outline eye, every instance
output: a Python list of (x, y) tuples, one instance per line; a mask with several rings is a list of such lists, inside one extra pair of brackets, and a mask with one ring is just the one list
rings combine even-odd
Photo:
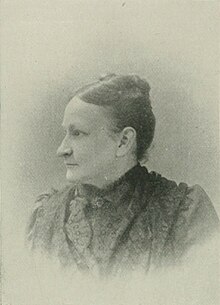
[(71, 135), (78, 137), (79, 136), (82, 134), (79, 130), (75, 129), (76, 130), (71, 131)]

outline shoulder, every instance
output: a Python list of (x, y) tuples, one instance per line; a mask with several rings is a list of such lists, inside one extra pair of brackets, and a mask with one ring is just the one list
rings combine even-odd
[(150, 172), (146, 189), (146, 191), (150, 184), (151, 191), (151, 195), (146, 206), (144, 213), (154, 230), (160, 234), (159, 232), (163, 232), (165, 235), (175, 231), (175, 236), (182, 237), (190, 232), (191, 235), (197, 235), (196, 239), (201, 235), (198, 231), (204, 232), (203, 236), (204, 238), (215, 231), (219, 230), (219, 220), (213, 204), (202, 187), (198, 185), (189, 186), (185, 183), (178, 184), (174, 181), (168, 179), (155, 172)]
[(170, 180), (155, 172), (149, 172), (149, 179), (152, 189), (152, 198), (157, 201), (160, 202), (160, 206), (163, 205), (164, 209), (169, 208), (178, 208), (180, 212), (181, 210), (190, 209), (192, 214), (194, 210), (198, 212), (203, 209), (210, 212), (214, 210), (213, 204), (205, 191), (201, 186), (197, 184), (192, 186), (187, 185), (187, 184), (182, 182), (178, 184), (174, 181)]
[(55, 211), (65, 198), (66, 196), (67, 198), (69, 194), (74, 187), (75, 186), (66, 186), (60, 190), (57, 190), (52, 188), (49, 192), (41, 194), (37, 197), (34, 203), (33, 212), (36, 216), (40, 217), (41, 216), (45, 216), (45, 214), (50, 214), (54, 211)]
[(54, 224), (57, 219), (55, 219), (56, 216), (61, 217), (61, 210), (64, 211), (65, 205), (69, 198), (75, 190), (75, 186), (74, 185), (70, 186), (67, 186), (58, 191), (53, 189), (49, 192), (39, 195), (35, 201), (33, 209), (26, 228), (26, 234), (27, 240), (32, 242), (36, 239), (42, 239), (41, 236), (49, 236), (49, 232), (51, 232), (51, 228)]
[(186, 183), (182, 183), (178, 184), (174, 181), (170, 180), (155, 172), (150, 172), (149, 175), (148, 182), (147, 182), (150, 187), (151, 192), (151, 196), (149, 204), (152, 209), (159, 210), (160, 214), (164, 212), (164, 214), (168, 214), (170, 216), (176, 212), (180, 205), (185, 199), (187, 195), (189, 188)]
[(214, 207), (208, 196), (202, 187), (198, 185), (189, 186), (185, 183), (178, 184), (154, 172), (150, 172), (144, 183), (145, 187), (145, 193), (146, 205), (137, 219), (135, 226), (137, 231), (145, 232), (147, 237), (152, 240), (152, 253), (154, 253), (155, 260), (160, 260), (161, 257), (167, 257), (168, 262), (170, 258), (178, 260), (180, 257), (195, 245), (204, 245), (213, 237), (218, 234), (220, 226), (218, 217)]
[(199, 185), (195, 185), (187, 188), (187, 192), (183, 202), (180, 205), (178, 213), (178, 217), (176, 220), (175, 228), (176, 232), (179, 236), (186, 235), (188, 240), (198, 240), (202, 241), (208, 238), (215, 233), (219, 232), (220, 225), (218, 216), (215, 210), (214, 206), (211, 201), (204, 189)]
[(60, 205), (62, 200), (67, 199), (73, 194), (76, 188), (76, 186), (74, 185), (68, 185), (58, 190), (52, 188), (50, 192), (41, 194), (36, 198), (35, 202), (36, 208), (41, 207), (48, 210), (56, 208), (56, 207)]

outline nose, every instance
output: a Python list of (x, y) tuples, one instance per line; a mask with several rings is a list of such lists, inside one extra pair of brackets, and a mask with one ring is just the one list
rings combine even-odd
[(66, 145), (64, 140), (63, 142), (62, 140), (62, 142), (58, 149), (57, 150), (57, 155), (60, 157), (66, 157), (72, 155), (73, 151), (71, 147)]

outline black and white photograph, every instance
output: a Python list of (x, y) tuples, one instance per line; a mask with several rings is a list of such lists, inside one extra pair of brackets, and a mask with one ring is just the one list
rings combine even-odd
[(133, 0), (121, 1), (79, 0), (49, 1), (4, 0), (1, 4), (1, 127), (2, 208), (1, 227), (2, 243), (1, 276), (3, 305), (208, 305), (220, 305), (219, 284), (220, 269), (219, 264), (220, 211), (219, 192), (219, 86), (220, 6), (218, 1), (153, 1)]

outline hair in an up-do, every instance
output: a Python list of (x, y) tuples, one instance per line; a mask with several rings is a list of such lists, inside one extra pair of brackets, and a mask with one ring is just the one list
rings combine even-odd
[(149, 96), (150, 87), (146, 80), (142, 79), (136, 75), (120, 75), (110, 74), (100, 78), (97, 82), (96, 82), (81, 88), (74, 94), (85, 102), (105, 107), (111, 111), (116, 126), (112, 128), (116, 132), (122, 131), (126, 127), (131, 127), (135, 129), (137, 135), (136, 138), (137, 149), (136, 153), (138, 161), (142, 161), (146, 160), (147, 150), (150, 146), (154, 137), (155, 123), (155, 117), (152, 111), (151, 102)]

